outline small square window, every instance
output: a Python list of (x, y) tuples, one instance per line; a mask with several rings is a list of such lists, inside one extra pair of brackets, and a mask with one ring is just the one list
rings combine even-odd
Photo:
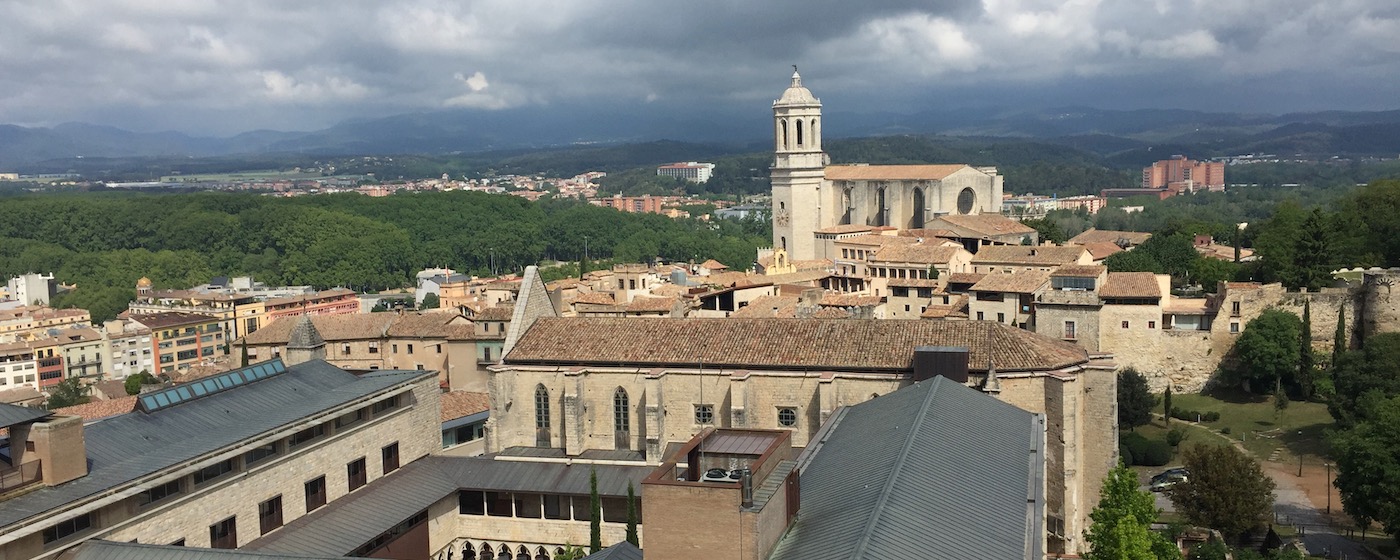
[(1229, 332), (1234, 333), (1238, 333), (1239, 331), (1239, 323), (1237, 322), (1230, 322)]
[(695, 422), (698, 424), (712, 424), (714, 420), (714, 412), (713, 405), (707, 404), (695, 405)]
[(1121, 324), (1121, 328), (1124, 329), (1128, 329), (1130, 325), (1129, 321), (1122, 321)]
[(1156, 321), (1148, 321), (1148, 328), (1151, 329), (1155, 329), (1156, 327)]

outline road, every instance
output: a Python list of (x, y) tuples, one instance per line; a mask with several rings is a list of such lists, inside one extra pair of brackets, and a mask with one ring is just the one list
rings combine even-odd
[(1311, 502), (1298, 484), (1295, 474), (1274, 463), (1264, 463), (1265, 471), (1275, 482), (1275, 512), (1280, 523), (1300, 526), (1304, 532), (1302, 539), (1310, 554), (1320, 556), (1325, 555), (1329, 558), (1340, 558), (1369, 560), (1381, 558), (1368, 552), (1361, 544), (1336, 533), (1329, 524), (1326, 515)]

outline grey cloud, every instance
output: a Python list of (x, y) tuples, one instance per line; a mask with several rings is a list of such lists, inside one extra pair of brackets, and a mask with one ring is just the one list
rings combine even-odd
[[(1274, 111), (1311, 108), (1328, 101), (1338, 109), (1378, 108), (1400, 95), (1400, 8), (1391, 0), (1213, 0), (896, 0), (873, 6), (839, 0), (721, 0), (710, 2), (615, 0), (522, 1), (518, 0), (407, 0), (391, 3), (345, 0), (215, 2), (211, 0), (0, 0), (0, 92), (0, 122), (45, 124), (88, 119), (140, 129), (172, 127), (194, 132), (230, 133), (251, 128), (306, 129), (346, 118), (459, 106), (483, 109), (608, 102), (688, 104), (701, 114), (707, 106), (763, 105), (782, 90), (788, 64), (800, 64), (817, 94), (863, 105), (852, 110), (920, 110), (932, 103), (998, 102), (1034, 106), (1065, 103), (1122, 107), (1147, 106)], [(489, 86), (474, 90), (461, 79), (479, 73)]]

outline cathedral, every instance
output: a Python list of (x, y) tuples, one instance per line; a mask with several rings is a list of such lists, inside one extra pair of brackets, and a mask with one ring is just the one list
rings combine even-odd
[(902, 229), (919, 229), (940, 216), (991, 213), (1000, 214), (1002, 195), (1002, 179), (993, 167), (975, 167), (963, 164), (925, 165), (832, 165), (822, 146), (821, 102), (802, 83), (795, 67), (790, 86), (773, 104), (775, 144), (775, 156), (771, 171), (774, 248), (785, 250), (793, 261), (819, 258), (814, 232), (842, 225), (887, 226)]

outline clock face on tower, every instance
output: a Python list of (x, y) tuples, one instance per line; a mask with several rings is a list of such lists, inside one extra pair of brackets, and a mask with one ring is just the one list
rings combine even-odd
[(789, 213), (785, 210), (779, 210), (775, 215), (775, 223), (779, 226), (788, 226), (790, 223), (790, 218)]

